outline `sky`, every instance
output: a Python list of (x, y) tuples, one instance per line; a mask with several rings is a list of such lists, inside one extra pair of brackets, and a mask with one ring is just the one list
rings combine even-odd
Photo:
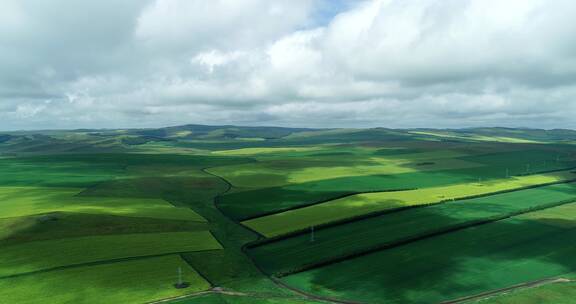
[(193, 123), (215, 125), (225, 124), (306, 127), (329, 127), (454, 128), (484, 126), (547, 128), (576, 128), (576, 0), (189, 0), (2, 0), (0, 7), (0, 130), (38, 129), (156, 127)]

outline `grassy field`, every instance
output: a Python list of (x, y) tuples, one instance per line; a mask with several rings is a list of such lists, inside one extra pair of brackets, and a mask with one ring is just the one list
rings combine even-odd
[[(0, 252), (0, 277), (66, 266), (143, 256), (156, 255), (194, 251), (223, 249), (208, 231), (200, 232), (184, 232), (133, 234), (100, 236), (92, 236), (31, 242), (7, 246)], [(42, 256), (36, 256), (37, 252), (42, 252)]]
[(576, 284), (574, 281), (574, 274), (560, 276), (558, 281), (542, 284), (541, 286), (533, 287), (521, 288), (499, 294), (477, 301), (477, 303), (490, 304), (515, 304), (519, 303), (526, 304), (569, 304), (573, 303), (576, 296)]
[(573, 258), (576, 250), (572, 245), (576, 238), (576, 223), (573, 219), (576, 212), (576, 204), (570, 204), (518, 217), (427, 239), (320, 268), (286, 277), (285, 282), (311, 292), (343, 298), (371, 302), (385, 301), (389, 303), (425, 303), (445, 301), (527, 282), (564, 274), (576, 270), (576, 263)]
[[(224, 172), (218, 173), (228, 178), (235, 173), (236, 167), (253, 168), (253, 175), (241, 177), (242, 182), (251, 184), (241, 184), (221, 199), (220, 206), (224, 212), (238, 220), (244, 220), (336, 198), (346, 194), (365, 192), (431, 187), (478, 181), (478, 179), (496, 179), (514, 175), (555, 170), (576, 166), (576, 162), (566, 158), (567, 152), (560, 149), (547, 148), (536, 149), (532, 147), (521, 152), (509, 146), (501, 148), (482, 145), (469, 147), (457, 147), (453, 153), (441, 149), (429, 151), (421, 147), (415, 148), (351, 148), (347, 146), (323, 146), (324, 152), (315, 152), (316, 157), (310, 158), (309, 152), (287, 152), (274, 154), (264, 157), (259, 154), (251, 155), (260, 161), (257, 163), (211, 169)], [(451, 162), (463, 162), (476, 165), (437, 170), (433, 167), (439, 162), (446, 162), (445, 156), (458, 157)], [(298, 170), (306, 173), (308, 178), (320, 178), (309, 182), (291, 181), (289, 177), (297, 173), (289, 168), (298, 162), (303, 167)], [(344, 171), (353, 172), (356, 165), (369, 163), (372, 168), (363, 172), (368, 175), (338, 177)], [(411, 172), (400, 173), (378, 163), (399, 162)], [(317, 167), (331, 160), (340, 158), (338, 166), (328, 169), (322, 177), (315, 174), (325, 169)], [(257, 167), (273, 165), (286, 170), (259, 175)], [(270, 186), (278, 181), (282, 186)], [(247, 153), (255, 149), (241, 149)], [(377, 170), (377, 174), (372, 175), (372, 169)]]
[(428, 204), (503, 191), (568, 180), (576, 178), (576, 174), (570, 171), (558, 172), (509, 178), (505, 179), (481, 181), (474, 183), (470, 183), (403, 191), (360, 194), (330, 201), (320, 204), (249, 220), (242, 223), (267, 237), (276, 236), (322, 224), (375, 212), (409, 206)]
[(432, 233), (443, 231), (469, 223), (496, 218), (562, 202), (576, 201), (576, 183), (554, 185), (472, 199), (451, 202), (419, 208), (411, 209), (396, 213), (383, 215), (315, 231), (313, 242), (310, 233), (279, 240), (249, 249), (248, 252), (265, 271), (272, 274), (283, 273), (309, 265), (356, 253), (360, 253), (373, 248), (403, 240), (412, 239)]
[[(209, 289), (210, 285), (195, 270), (191, 268), (177, 255), (149, 258), (98, 265), (79, 267), (11, 278), (0, 278), (1, 303), (52, 303), (56, 304), (75, 303), (135, 303), (143, 303), (192, 293)], [(173, 284), (177, 282), (177, 270), (180, 266), (182, 270), (183, 281), (191, 283), (188, 289), (174, 289)]]
[(456, 158), (454, 157), (463, 155), (459, 153), (450, 151), (436, 151), (383, 157), (379, 156), (367, 156), (363, 154), (351, 154), (346, 156), (329, 154), (323, 156), (305, 157), (288, 157), (281, 159), (265, 159), (255, 163), (235, 165), (211, 168), (209, 172), (223, 177), (236, 187), (241, 188), (251, 188), (274, 187), (337, 178), (356, 176), (363, 176), (387, 174), (397, 174), (421, 171), (435, 171), (452, 169), (473, 168), (481, 165)]
[(70, 188), (26, 187), (0, 187), (0, 206), (2, 206), (3, 211), (0, 218), (26, 216), (54, 212), (70, 212), (96, 214), (105, 214), (138, 217), (147, 217), (165, 219), (174, 219), (198, 221), (204, 221), (204, 219), (193, 211), (189, 209), (184, 209), (176, 208), (165, 200), (159, 199), (132, 198), (114, 197), (83, 197), (77, 196), (81, 189)]

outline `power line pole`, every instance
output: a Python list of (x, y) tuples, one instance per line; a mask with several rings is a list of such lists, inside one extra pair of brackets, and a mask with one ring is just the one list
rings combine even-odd
[(310, 242), (314, 242), (315, 240), (314, 230), (314, 226), (311, 226)]
[(506, 168), (506, 178), (509, 178), (510, 174), (509, 176), (509, 168)]
[(178, 285), (181, 286), (183, 285), (182, 278), (182, 271), (181, 267), (178, 267)]

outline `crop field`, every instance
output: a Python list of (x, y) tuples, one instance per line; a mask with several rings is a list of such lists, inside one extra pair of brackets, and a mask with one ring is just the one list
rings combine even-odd
[[(110, 260), (184, 252), (223, 249), (208, 231), (197, 232), (144, 233), (136, 234), (127, 234), (103, 236), (90, 236), (30, 242), (17, 245), (5, 246), (0, 254), (0, 277), (61, 267), (69, 265), (78, 265)], [(42, 252), (42, 256), (36, 256), (29, 253)]]
[[(336, 299), (364, 303), (432, 303), (461, 298), (497, 303), (534, 302), (546, 296), (561, 302), (561, 290), (572, 281), (475, 297), (493, 291), (542, 279), (563, 278), (576, 271), (573, 243), (576, 239), (576, 145), (576, 132), (498, 129), (442, 130), (340, 129), (334, 130), (190, 125), (156, 129), (138, 129), (19, 132), (0, 134), (0, 303), (150, 303), (156, 301), (175, 304), (196, 303), (327, 303)], [(187, 288), (175, 288), (180, 275)]]
[[(527, 163), (531, 172), (544, 172), (574, 166), (574, 162), (558, 161), (558, 151), (552, 154), (548, 151), (534, 150), (522, 151), (521, 155), (516, 151), (491, 152), (487, 154), (478, 154), (480, 151), (468, 151), (471, 155), (461, 157), (465, 162), (478, 164), (472, 167), (460, 169), (434, 170), (430, 171), (426, 170), (393, 174), (389, 170), (382, 174), (331, 178), (302, 183), (293, 183), (285, 186), (244, 189), (240, 188), (222, 197), (220, 207), (228, 214), (239, 220), (244, 220), (337, 198), (341, 196), (354, 193), (397, 190), (430, 187), (478, 181), (478, 179), (496, 179), (514, 175), (527, 174)], [(436, 157), (442, 155), (437, 152), (418, 153), (413, 149), (373, 149), (371, 153), (380, 155), (385, 150), (388, 157), (406, 155), (428, 155), (428, 157)], [(363, 154), (369, 155), (365, 148)]]
[[(0, 290), (2, 290), (2, 303), (37, 303), (39, 299), (49, 299), (49, 303), (59, 304), (70, 303), (143, 303), (205, 290), (210, 288), (210, 284), (203, 279), (195, 270), (191, 268), (177, 255), (148, 258), (59, 270), (9, 278), (0, 278)], [(179, 266), (182, 271), (183, 281), (190, 283), (190, 287), (186, 289), (176, 289), (171, 286), (177, 280), (175, 271)]]
[(481, 181), (470, 183), (403, 191), (371, 193), (354, 195), (299, 209), (292, 210), (267, 216), (242, 222), (251, 228), (268, 237), (276, 236), (318, 225), (375, 212), (403, 207), (428, 204), (499, 192), (512, 190), (545, 184), (575, 179), (576, 175), (572, 170), (558, 172), (532, 175), (504, 179)]
[(210, 172), (223, 177), (236, 187), (241, 188), (268, 187), (274, 187), (297, 183), (303, 183), (333, 178), (387, 174), (397, 174), (421, 171), (434, 171), (452, 169), (473, 168), (481, 165), (475, 163), (453, 158), (461, 154), (449, 151), (439, 151), (437, 152), (427, 152), (384, 157), (372, 157), (361, 154), (352, 154), (345, 157), (338, 155), (324, 154), (324, 156), (262, 160), (256, 163), (212, 168)]
[[(303, 289), (327, 295), (372, 302), (377, 302), (377, 299), (386, 299), (388, 303), (420, 303), (439, 302), (506, 287), (524, 282), (560, 275), (574, 271), (576, 266), (573, 256), (576, 250), (572, 245), (576, 238), (575, 221), (558, 219), (556, 223), (551, 223), (550, 218), (559, 213), (573, 217), (576, 211), (576, 204), (570, 204), (546, 210), (534, 212), (529, 216), (521, 216), (511, 219), (471, 228), (359, 257), (335, 264), (286, 277), (288, 283)], [(347, 276), (337, 276), (344, 272)]]
[(510, 192), (472, 199), (462, 200), (407, 210), (398, 213), (388, 214), (321, 229), (315, 231), (313, 241), (310, 233), (300, 235), (255, 247), (247, 251), (265, 271), (272, 274), (287, 273), (294, 270), (300, 269), (304, 266), (329, 261), (336, 258), (359, 253), (384, 245), (400, 241), (420, 238), (431, 234), (449, 230), (456, 227), (463, 228), (466, 224), (486, 221), (550, 206), (576, 201), (576, 184), (570, 183), (540, 187), (521, 191)]
[(166, 201), (161, 199), (129, 198), (103, 197), (86, 197), (76, 196), (82, 189), (45, 188), (29, 187), (0, 187), (0, 205), (4, 209), (0, 217), (16, 217), (40, 214), (54, 212), (69, 212), (95, 214), (101, 214), (118, 215), (132, 217), (148, 217), (166, 219), (172, 219), (198, 221), (204, 221), (204, 219), (192, 210), (176, 208)]

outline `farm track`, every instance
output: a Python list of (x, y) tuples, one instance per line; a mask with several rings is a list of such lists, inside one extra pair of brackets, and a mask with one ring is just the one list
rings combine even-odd
[[(316, 295), (308, 293), (290, 286), (279, 280), (266, 274), (245, 251), (246, 247), (245, 243), (240, 249), (244, 255), (261, 274), (269, 279), (277, 286), (283, 289), (288, 290), (301, 296), (306, 299), (328, 303), (343, 304), (360, 304), (360, 302), (344, 301)], [(227, 188), (216, 196), (213, 201), (216, 209), (222, 216), (240, 226), (256, 234), (260, 238), (264, 237), (262, 235), (250, 228), (243, 225), (238, 221), (228, 216), (219, 208), (218, 204), (220, 197), (230, 191), (234, 186), (224, 178), (218, 175), (209, 172), (206, 168), (202, 168), (201, 171), (207, 174), (215, 177), (223, 181), (227, 186)], [(203, 294), (196, 294), (189, 296), (185, 296), (185, 298), (201, 295)], [(209, 291), (204, 294), (212, 293), (216, 293), (213, 291)], [(246, 296), (250, 296), (250, 294), (246, 294)], [(161, 302), (153, 302), (156, 303), (163, 303)]]
[[(169, 303), (173, 301), (188, 299), (192, 299), (201, 296), (215, 294), (219, 295), (223, 295), (242, 298), (261, 299), (303, 300), (311, 300), (310, 296), (309, 298), (300, 297), (292, 297), (281, 295), (276, 294), (252, 293), (247, 293), (228, 290), (219, 290), (212, 288), (214, 289), (189, 294), (175, 297), (173, 297), (145, 303), (146, 304), (154, 304)], [(326, 303), (333, 303), (340, 304), (344, 302), (327, 301), (322, 299), (314, 299), (313, 301), (317, 302)]]
[(496, 295), (502, 294), (519, 289), (533, 288), (551, 284), (561, 283), (574, 282), (574, 280), (563, 278), (547, 278), (544, 279), (528, 282), (523, 283), (500, 289), (490, 291), (470, 296), (464, 297), (458, 299), (441, 302), (440, 304), (452, 304), (467, 303), (472, 301), (476, 301), (484, 299), (489, 298)]
[(230, 221), (235, 223), (235, 224), (239, 225), (255, 234), (260, 238), (263, 238), (264, 236), (255, 230), (247, 226), (241, 224), (241, 222), (229, 216), (220, 208), (219, 204), (221, 197), (230, 191), (234, 187), (229, 181), (222, 177), (216, 174), (214, 174), (208, 171), (211, 167), (201, 168), (201, 171), (220, 180), (225, 183), (226, 187), (223, 191), (219, 193), (214, 197), (213, 202), (214, 206), (219, 213), (221, 215)]

